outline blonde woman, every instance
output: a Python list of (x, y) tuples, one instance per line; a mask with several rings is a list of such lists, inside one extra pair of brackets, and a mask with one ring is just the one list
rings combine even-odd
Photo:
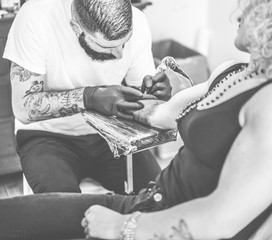
[[(185, 144), (170, 164), (156, 179), (156, 184), (159, 188), (168, 209), (151, 213), (137, 213), (130, 215), (120, 215), (98, 206), (93, 206), (88, 210), (82, 223), (88, 236), (110, 239), (118, 239), (121, 233), (122, 239), (152, 240), (157, 239), (226, 239), (230, 238), (241, 239), (247, 239), (256, 229), (271, 211), (272, 195), (272, 69), (272, 0), (249, 0), (238, 2), (242, 13), (238, 19), (239, 27), (235, 42), (235, 46), (240, 50), (251, 54), (250, 62), (246, 64), (230, 61), (218, 67), (207, 82), (185, 90), (174, 96), (166, 103), (159, 105), (147, 103), (145, 108), (135, 113), (135, 119), (146, 124), (161, 128), (173, 128), (177, 126)], [(112, 218), (102, 219), (105, 214), (111, 214)], [(128, 239), (129, 234), (134, 237)]]

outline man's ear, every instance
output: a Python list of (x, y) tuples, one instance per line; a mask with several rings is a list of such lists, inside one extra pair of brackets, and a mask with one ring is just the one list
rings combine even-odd
[(70, 25), (75, 33), (77, 37), (79, 37), (82, 31), (78, 23), (73, 19), (70, 20)]

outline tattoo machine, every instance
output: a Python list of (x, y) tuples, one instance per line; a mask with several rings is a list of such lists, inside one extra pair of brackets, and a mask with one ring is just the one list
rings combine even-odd
[[(168, 69), (170, 69), (175, 72), (181, 75), (186, 78), (189, 82), (192, 87), (194, 85), (192, 80), (190, 78), (183, 70), (176, 61), (173, 57), (167, 56), (162, 59), (161, 63), (156, 69), (155, 75), (161, 72), (163, 72), (167, 70)], [(147, 87), (144, 93), (149, 93), (147, 92), (151, 89)]]

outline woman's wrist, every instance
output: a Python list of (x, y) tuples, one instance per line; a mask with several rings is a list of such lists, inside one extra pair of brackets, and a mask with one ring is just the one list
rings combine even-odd
[(137, 211), (130, 215), (126, 221), (124, 223), (121, 232), (120, 236), (120, 240), (135, 240), (135, 234), (137, 226), (137, 224), (138, 220), (142, 214), (141, 212)]

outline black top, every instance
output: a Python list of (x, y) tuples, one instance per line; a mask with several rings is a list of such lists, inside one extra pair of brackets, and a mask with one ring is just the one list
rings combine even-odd
[[(234, 141), (241, 129), (238, 118), (241, 107), (261, 88), (272, 81), (269, 81), (259, 86), (243, 92), (219, 104), (204, 110), (197, 110), (194, 104), (189, 104), (189, 111), (178, 122), (178, 128), (184, 144), (167, 168), (164, 169), (161, 174), (157, 177), (156, 182), (163, 192), (169, 207), (193, 199), (206, 196), (212, 192), (216, 188), (223, 165), (227, 155)], [(216, 78), (210, 87), (209, 92), (213, 90), (226, 75), (245, 67), (245, 64), (236, 64), (226, 70)], [(260, 224), (263, 220), (255, 221), (256, 226), (251, 225), (242, 232), (237, 239), (246, 239)], [(201, 100), (209, 94), (206, 94)]]

